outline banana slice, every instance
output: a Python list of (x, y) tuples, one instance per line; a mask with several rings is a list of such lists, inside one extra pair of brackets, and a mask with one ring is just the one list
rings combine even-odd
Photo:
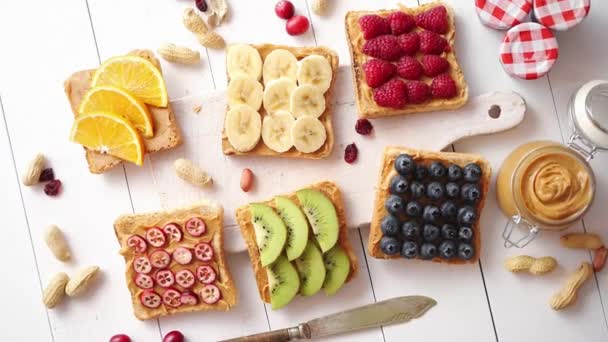
[(297, 150), (304, 153), (311, 153), (317, 151), (324, 143), (326, 139), (326, 131), (324, 125), (316, 118), (309, 116), (304, 116), (297, 119), (292, 126), (291, 132), (293, 143)]
[(280, 110), (289, 110), (290, 104), (290, 96), (296, 87), (296, 83), (291, 79), (283, 77), (272, 81), (267, 84), (263, 96), (263, 104), (268, 114), (272, 114)]
[(317, 118), (325, 111), (326, 105), (325, 98), (321, 90), (316, 86), (308, 84), (298, 86), (291, 94), (290, 99), (290, 110), (294, 117), (298, 118), (302, 116), (310, 116)]
[(324, 57), (320, 55), (310, 55), (301, 60), (298, 68), (297, 79), (299, 85), (306, 84), (316, 85), (324, 93), (329, 89), (333, 75), (331, 66), (328, 60)]
[(257, 111), (260, 107), (262, 103), (263, 91), (263, 87), (261, 83), (251, 76), (240, 74), (230, 80), (227, 89), (228, 104), (230, 108), (241, 105), (247, 105)]
[(290, 52), (283, 49), (272, 50), (272, 52), (266, 56), (263, 66), (263, 78), (264, 84), (268, 84), (271, 81), (284, 77), (291, 79), (296, 83), (297, 63), (297, 58)]
[(229, 77), (232, 78), (240, 74), (248, 75), (258, 80), (260, 79), (262, 70), (262, 60), (258, 51), (250, 45), (244, 44), (234, 44), (229, 47), (226, 58), (227, 70)]
[(289, 111), (279, 111), (271, 115), (266, 115), (263, 120), (262, 129), (262, 138), (265, 145), (274, 151), (281, 153), (289, 150), (293, 145), (293, 141), (291, 135), (291, 128), (295, 120)]
[(259, 141), (261, 133), (261, 117), (259, 113), (252, 108), (246, 105), (241, 105), (230, 109), (226, 114), (225, 125), (225, 132), (230, 143), (238, 152), (246, 152), (251, 150), (256, 146)]

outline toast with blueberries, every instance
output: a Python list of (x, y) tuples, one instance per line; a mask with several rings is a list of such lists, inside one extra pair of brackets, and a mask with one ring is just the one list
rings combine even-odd
[(425, 260), (453, 264), (475, 263), (479, 259), (481, 244), (479, 223), (491, 179), (491, 168), (487, 160), (478, 155), (458, 153), (425, 151), (399, 147), (387, 147), (384, 152), (378, 181), (368, 246), (369, 253), (374, 257), (387, 259), (400, 258)]

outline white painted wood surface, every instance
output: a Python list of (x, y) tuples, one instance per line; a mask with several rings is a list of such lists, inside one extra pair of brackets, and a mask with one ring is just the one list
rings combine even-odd
[[(597, 281), (586, 283), (575, 306), (559, 314), (548, 307), (548, 299), (560, 287), (565, 275), (583, 260), (589, 260), (589, 253), (565, 250), (558, 245), (559, 234), (546, 234), (522, 251), (503, 248), (500, 234), (505, 221), (491, 194), (483, 217), (483, 253), (478, 265), (454, 267), (424, 263), (386, 262), (365, 258), (366, 229), (349, 233), (360, 259), (361, 275), (334, 298), (319, 295), (307, 300), (299, 299), (286, 309), (274, 312), (260, 302), (246, 254), (231, 255), (228, 259), (239, 288), (240, 305), (233, 312), (183, 315), (142, 323), (133, 318), (123, 273), (124, 266), (112, 229), (112, 222), (120, 213), (155, 210), (161, 207), (150, 166), (119, 168), (101, 177), (88, 174), (81, 148), (66, 141), (72, 117), (62, 89), (62, 82), (72, 71), (97, 66), (101, 60), (137, 48), (153, 48), (166, 41), (197, 46), (194, 38), (181, 25), (181, 12), (192, 0), (134, 0), (42, 1), (0, 1), (0, 98), (2, 105), (0, 127), (0, 200), (5, 243), (0, 251), (0, 269), (5, 270), (0, 287), (0, 341), (106, 341), (113, 333), (126, 332), (136, 341), (160, 341), (162, 334), (175, 328), (184, 332), (191, 341), (209, 341), (283, 327), (315, 316), (398, 295), (421, 293), (436, 298), (440, 304), (415, 322), (332, 339), (336, 341), (433, 341), (437, 340), (466, 341), (607, 341), (608, 335), (605, 309), (608, 305), (608, 272), (597, 274)], [(468, 139), (455, 144), (455, 150), (483, 153), (497, 170), (503, 158), (516, 145), (535, 138), (563, 139), (569, 135), (566, 114), (567, 98), (578, 85), (592, 78), (608, 78), (607, 46), (603, 44), (608, 27), (608, 2), (594, 0), (589, 18), (573, 31), (558, 34), (561, 56), (550, 76), (536, 81), (519, 81), (504, 75), (496, 54), (503, 33), (484, 28), (477, 20), (471, 1), (451, 0), (457, 14), (457, 52), (473, 96), (499, 89), (513, 89), (525, 97), (529, 110), (523, 124), (509, 132)], [(325, 44), (337, 50), (343, 66), (348, 64), (348, 52), (343, 30), (343, 14), (349, 9), (395, 8), (396, 1), (336, 0), (330, 17), (311, 16), (306, 0), (294, 0), (296, 11), (311, 18), (313, 30), (301, 37), (289, 37), (283, 30), (283, 22), (273, 14), (274, 0), (230, 0), (232, 13), (229, 23), (218, 29), (229, 42), (271, 43), (297, 45)], [(204, 60), (200, 68), (163, 64), (171, 99), (225, 88), (224, 52), (200, 49)], [(56, 310), (46, 310), (40, 302), (42, 287), (57, 270), (71, 273), (88, 264), (99, 264), (104, 272), (97, 286), (84, 298), (66, 301)], [(40, 187), (26, 188), (17, 181), (30, 158), (39, 150), (47, 154), (58, 176), (65, 182), (64, 192), (56, 199), (47, 198)], [(548, 254), (556, 256), (562, 265), (556, 272), (541, 279), (505, 273), (501, 263), (506, 256), (522, 252), (534, 255)], [(608, 241), (606, 202), (608, 195), (607, 154), (591, 161), (597, 175), (598, 197), (584, 224), (585, 229), (599, 233)], [(66, 230), (75, 260), (65, 265), (53, 259), (42, 240), (42, 231), (52, 222)], [(342, 72), (337, 102), (347, 103), (353, 100), (350, 72)], [(222, 168), (238, 177), (241, 165), (232, 158)], [(348, 120), (354, 126), (355, 115), (354, 111), (337, 120)], [(371, 161), (364, 165), (375, 170), (378, 166)], [(383, 137), (375, 135), (372, 142), (379, 143)], [(571, 229), (583, 230), (583, 224)]]

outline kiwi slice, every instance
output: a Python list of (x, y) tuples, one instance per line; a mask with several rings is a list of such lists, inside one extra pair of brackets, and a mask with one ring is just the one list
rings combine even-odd
[(296, 269), (291, 262), (290, 263), (284, 255), (280, 255), (276, 260), (276, 261), (266, 268), (266, 271), (268, 279), (271, 302), (271, 306), (273, 310), (281, 308), (289, 303), (297, 295), (300, 285), (299, 277)]
[(322, 288), (326, 273), (322, 254), (313, 241), (309, 240), (303, 253), (299, 258), (295, 259), (295, 265), (300, 277), (301, 286), (300, 287), (300, 294), (304, 296), (310, 296), (315, 294)]
[(304, 189), (296, 192), (296, 194), (303, 210), (306, 215), (311, 226), (315, 237), (323, 253), (331, 249), (336, 243), (338, 239), (339, 227), (338, 219), (336, 210), (333, 204), (329, 198), (321, 192), (313, 189)]
[(248, 205), (253, 216), (252, 221), (254, 228), (258, 249), (259, 249), (262, 266), (266, 266), (274, 262), (280, 255), (286, 242), (287, 230), (284, 223), (275, 211), (269, 205), (255, 203)]
[(294, 202), (287, 198), (278, 196), (279, 197), (275, 197), (276, 211), (286, 225), (287, 231), (287, 239), (285, 247), (286, 255), (289, 261), (292, 261), (301, 256), (307, 245), (309, 228), (306, 218), (301, 210)]
[(350, 260), (346, 253), (341, 246), (337, 245), (323, 255), (324, 264), (326, 269), (326, 274), (323, 289), (327, 295), (333, 295), (340, 289), (345, 282), (350, 272)]

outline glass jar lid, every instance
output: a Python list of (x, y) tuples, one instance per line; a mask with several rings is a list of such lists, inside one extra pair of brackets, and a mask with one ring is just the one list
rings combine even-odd
[(573, 95), (570, 101), (569, 112), (570, 120), (573, 125), (574, 132), (569, 141), (569, 146), (573, 148), (583, 155), (587, 160), (591, 159), (597, 150), (604, 150), (608, 149), (608, 81), (599, 80), (595, 80), (587, 83), (580, 87)]

